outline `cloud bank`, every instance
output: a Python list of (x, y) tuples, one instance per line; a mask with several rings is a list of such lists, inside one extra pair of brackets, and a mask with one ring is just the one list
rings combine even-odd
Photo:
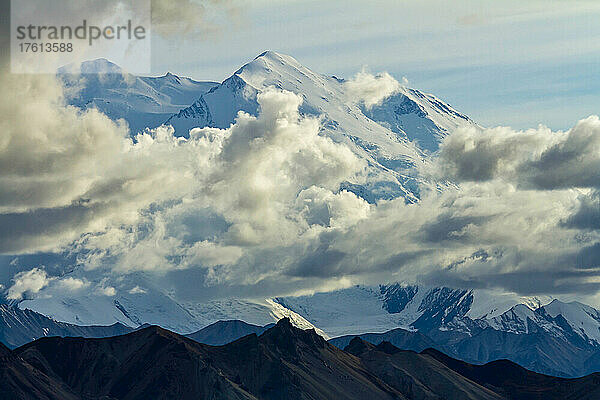
[[(89, 288), (94, 294), (112, 297), (124, 290), (141, 295), (145, 289), (135, 286), (119, 287), (119, 276), (141, 270), (149, 274), (178, 297), (194, 299), (229, 296), (261, 297), (332, 289), (353, 284), (408, 280), (455, 286), (495, 288), (522, 294), (598, 293), (600, 251), (598, 195), (600, 148), (600, 123), (598, 117), (586, 118), (564, 133), (542, 128), (521, 132), (508, 128), (460, 129), (445, 138), (436, 157), (420, 172), (433, 181), (447, 183), (441, 191), (424, 184), (419, 204), (406, 204), (403, 198), (371, 204), (339, 187), (359, 175), (366, 165), (349, 148), (319, 134), (320, 120), (299, 115), (301, 96), (270, 88), (259, 95), (260, 112), (256, 117), (242, 112), (228, 129), (192, 129), (189, 138), (176, 138), (171, 127), (161, 127), (129, 138), (126, 126), (92, 110), (83, 112), (63, 104), (62, 89), (52, 77), (3, 75), (0, 82), (4, 95), (0, 100), (0, 183), (0, 252), (9, 255), (46, 251), (72, 255), (75, 268), (105, 277), (95, 280), (51, 275), (36, 264), (15, 274), (6, 297), (16, 300), (28, 296), (43, 296), (59, 289), (75, 291)], [(397, 90), (384, 76), (367, 78), (359, 76), (346, 87), (368, 107)]]
[(514, 131), (509, 128), (497, 128), (480, 131), (476, 129), (460, 129), (443, 142), (439, 161), (440, 175), (458, 181), (482, 182), (493, 180), (500, 180), (513, 183), (523, 188), (542, 190), (549, 190), (575, 188), (600, 188), (600, 119), (595, 115), (580, 121), (571, 129), (565, 132), (553, 132), (544, 127), (523, 132)]

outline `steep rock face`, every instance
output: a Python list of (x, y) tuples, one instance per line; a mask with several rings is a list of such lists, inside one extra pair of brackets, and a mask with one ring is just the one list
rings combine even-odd
[(227, 128), (234, 122), (239, 110), (256, 116), (258, 110), (257, 95), (259, 91), (255, 88), (249, 85), (238, 75), (234, 74), (232, 76), (202, 95), (190, 106), (169, 117), (165, 123), (174, 127), (176, 131), (177, 135), (186, 136), (190, 129), (198, 127), (210, 127)]
[(517, 305), (502, 315), (488, 320), (489, 326), (499, 330), (517, 333), (525, 333), (543, 330), (557, 337), (561, 337), (583, 346), (586, 343), (600, 345), (600, 312), (592, 307), (578, 302), (565, 303), (555, 299), (549, 304), (533, 309), (523, 305)]
[(362, 109), (365, 115), (396, 133), (402, 135), (412, 142), (417, 143), (419, 147), (429, 152), (436, 152), (442, 139), (455, 129), (464, 126), (474, 126), (475, 124), (469, 117), (457, 111), (452, 107), (433, 96), (414, 89), (402, 88), (400, 92), (387, 99), (380, 105), (376, 105), (369, 109)]

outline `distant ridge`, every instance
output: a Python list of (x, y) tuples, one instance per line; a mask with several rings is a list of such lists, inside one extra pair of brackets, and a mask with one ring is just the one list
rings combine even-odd
[(186, 335), (185, 336), (194, 340), (200, 343), (211, 345), (223, 345), (234, 341), (242, 337), (252, 334), (259, 335), (275, 325), (274, 324), (270, 324), (263, 326), (253, 325), (237, 320), (229, 320), (227, 321), (218, 321), (196, 332)]
[(97, 337), (104, 337), (121, 335), (132, 331), (134, 329), (119, 323), (108, 326), (82, 326), (56, 321), (36, 312), (27, 309), (21, 310), (16, 306), (12, 306), (5, 304), (0, 304), (0, 342), (12, 349), (40, 338), (50, 336), (77, 336), (90, 338)]

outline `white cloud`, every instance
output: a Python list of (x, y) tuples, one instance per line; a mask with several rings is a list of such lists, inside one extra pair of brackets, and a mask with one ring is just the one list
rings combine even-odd
[(49, 276), (45, 269), (39, 268), (34, 268), (27, 271), (22, 271), (14, 275), (12, 286), (8, 288), (7, 299), (19, 300), (25, 297), (34, 298), (40, 296), (43, 291), (45, 296), (52, 296), (52, 294), (57, 292), (61, 293), (65, 291), (75, 292), (90, 286), (90, 282), (85, 279), (70, 277), (61, 278)]
[(134, 287), (127, 292), (130, 294), (142, 294), (146, 293), (146, 290), (138, 286), (136, 286)]
[[(0, 252), (13, 254), (66, 250), (77, 256), (75, 263), (100, 277), (93, 281), (52, 277), (40, 267), (16, 274), (6, 297), (18, 299), (64, 288), (76, 290), (89, 286), (100, 296), (116, 296), (117, 276), (142, 269), (160, 283), (192, 296), (227, 295), (233, 292), (248, 296), (279, 295), (364, 282), (414, 279), (475, 287), (497, 287), (521, 293), (550, 291), (592, 293), (600, 288), (592, 280), (598, 273), (599, 237), (593, 203), (598, 187), (600, 122), (596, 116), (585, 119), (568, 132), (553, 132), (544, 127), (521, 133), (508, 128), (481, 130), (460, 129), (445, 139), (438, 158), (426, 172), (456, 184), (439, 193), (423, 186), (421, 203), (408, 205), (401, 199), (371, 205), (353, 193), (339, 190), (341, 182), (353, 180), (366, 166), (348, 147), (319, 135), (319, 120), (299, 115), (301, 96), (273, 89), (259, 95), (260, 115), (241, 113), (229, 129), (193, 129), (188, 139), (176, 138), (167, 126), (129, 139), (127, 129), (95, 111), (82, 112), (63, 105), (60, 87), (50, 77), (20, 77), (0, 76), (1, 93), (13, 93), (1, 98), (0, 145)], [(398, 87), (385, 77), (358, 76), (349, 87), (368, 105), (375, 104)]]
[[(241, 260), (248, 249), (265, 246), (282, 246), (295, 241), (314, 224), (305, 220), (299, 212), (299, 201), (310, 192), (320, 192), (321, 201), (331, 215), (321, 228), (348, 226), (367, 215), (369, 206), (365, 201), (347, 192), (335, 194), (339, 184), (361, 170), (365, 166), (348, 148), (319, 135), (319, 121), (299, 116), (298, 108), (302, 100), (296, 94), (268, 89), (257, 98), (262, 109), (257, 117), (240, 113), (234, 125), (227, 129), (192, 129), (189, 140), (173, 139), (171, 131), (161, 127), (153, 136), (143, 135), (138, 136), (140, 146), (159, 141), (177, 142), (173, 145), (155, 147), (146, 154), (154, 163), (164, 158), (172, 163), (173, 180), (184, 182), (179, 191), (169, 191), (173, 199), (183, 199), (142, 217), (142, 225), (134, 225), (134, 229), (115, 226), (97, 234), (85, 236), (77, 245), (87, 253), (85, 264), (101, 266), (104, 255), (118, 256), (113, 268), (119, 271), (143, 270), (164, 272), (173, 269), (182, 269), (202, 266), (207, 268), (232, 265)], [(343, 215), (347, 209), (357, 210), (352, 216)], [(138, 168), (145, 163), (144, 158), (139, 157)]]
[(352, 101), (363, 102), (367, 109), (380, 104), (387, 98), (400, 90), (401, 86), (391, 75), (386, 72), (373, 75), (364, 70), (356, 74), (353, 79), (346, 81), (344, 85), (349, 99)]
[(77, 291), (87, 287), (91, 284), (84, 280), (77, 278), (69, 277), (64, 278), (58, 281), (58, 288), (61, 289), (71, 291)]
[(28, 271), (23, 271), (16, 274), (13, 278), (13, 285), (8, 290), (7, 298), (13, 300), (18, 300), (23, 298), (27, 294), (35, 295), (48, 285), (53, 278), (48, 277), (47, 273), (42, 269), (38, 268), (34, 268)]
[(600, 119), (595, 115), (579, 121), (571, 130), (554, 132), (544, 126), (526, 131), (517, 131), (504, 127), (490, 129), (462, 128), (445, 139), (440, 147), (440, 159), (436, 164), (439, 176), (459, 181), (479, 182), (497, 180), (513, 183), (522, 187), (543, 190), (578, 188), (600, 188)]
[(106, 296), (111, 297), (116, 295), (116, 290), (114, 287), (108, 286), (106, 287), (98, 288), (97, 291), (100, 294)]
[(107, 285), (108, 279), (104, 277), (97, 285), (95, 291), (96, 294), (103, 296), (112, 297), (116, 295), (116, 290), (113, 286)]
[(1, 74), (0, 87), (5, 95), (0, 98), (0, 131), (0, 253), (28, 253), (38, 251), (55, 251), (87, 232), (100, 231), (112, 224), (130, 224), (139, 218), (138, 211), (151, 203), (185, 196), (185, 188), (192, 177), (191, 173), (178, 169), (179, 155), (186, 158), (194, 150), (193, 146), (184, 147), (165, 127), (151, 134), (140, 135), (135, 142), (129, 138), (126, 126), (112, 121), (96, 110), (83, 111), (64, 105), (61, 87), (54, 78), (44, 75), (27, 75)]

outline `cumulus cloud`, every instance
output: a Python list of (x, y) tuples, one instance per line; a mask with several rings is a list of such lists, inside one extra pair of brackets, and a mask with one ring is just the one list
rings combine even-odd
[(47, 274), (43, 269), (38, 268), (34, 268), (28, 271), (23, 271), (16, 274), (13, 278), (13, 285), (8, 289), (7, 298), (13, 300), (20, 300), (27, 294), (35, 295), (48, 285), (52, 279)]
[(130, 294), (142, 294), (146, 293), (146, 290), (138, 286), (136, 286), (134, 287), (127, 292)]
[(600, 184), (600, 119), (595, 115), (580, 121), (571, 129), (565, 132), (553, 132), (546, 127), (525, 131), (515, 131), (509, 128), (502, 127), (490, 129), (462, 128), (445, 139), (440, 147), (440, 158), (438, 164), (440, 176), (449, 178), (456, 181), (465, 181), (480, 182), (494, 180), (500, 180), (511, 182), (524, 188), (547, 190), (575, 188), (598, 188)]
[(104, 278), (96, 285), (95, 292), (95, 293), (101, 296), (114, 297), (117, 293), (116, 289), (112, 286), (108, 285), (108, 278)]
[[(41, 76), (16, 77), (7, 74), (0, 77), (1, 92), (11, 94), (1, 97), (0, 146), (0, 253), (17, 254), (51, 251), (67, 253), (83, 274), (94, 272), (95, 280), (53, 277), (41, 267), (17, 273), (6, 297), (16, 300), (64, 289), (75, 291), (89, 287), (98, 296), (116, 296), (120, 292), (140, 295), (144, 289), (111, 278), (139, 270), (156, 278), (156, 286), (172, 287), (177, 296), (197, 297), (237, 295), (255, 297), (331, 289), (356, 283), (379, 283), (392, 280), (414, 280), (471, 287), (496, 287), (520, 293), (595, 293), (599, 287), (598, 176), (600, 122), (597, 117), (586, 118), (567, 132), (553, 132), (545, 127), (522, 132), (503, 127), (490, 129), (462, 128), (445, 138), (436, 157), (422, 172), (448, 184), (435, 191), (424, 183), (420, 202), (408, 205), (402, 198), (370, 204), (356, 194), (340, 189), (345, 182), (353, 182), (366, 166), (347, 146), (320, 135), (320, 120), (300, 115), (301, 96), (272, 88), (259, 94), (260, 112), (255, 116), (240, 112), (229, 129), (193, 128), (188, 138), (177, 138), (170, 127), (161, 127), (130, 138), (127, 127), (94, 111), (81, 111), (64, 105), (61, 86), (52, 78)], [(354, 98), (372, 106), (399, 88), (384, 75), (366, 77), (360, 74), (346, 85)]]
[(46, 270), (40, 267), (37, 267), (30, 270), (18, 272), (12, 279), (13, 283), (9, 288), (7, 292), (7, 298), (13, 300), (19, 300), (26, 297), (30, 298), (34, 298), (42, 292), (45, 292), (44, 296), (52, 297), (52, 293), (57, 291), (61, 293), (65, 291), (72, 292), (76, 292), (90, 286), (90, 282), (85, 279), (70, 277), (66, 277), (62, 278), (49, 275)]
[(362, 102), (367, 109), (379, 104), (388, 97), (396, 93), (400, 90), (401, 86), (391, 75), (385, 72), (376, 75), (372, 75), (364, 70), (357, 74), (351, 79), (344, 83), (345, 89), (349, 99), (358, 102)]
[(110, 286), (105, 286), (107, 287), (98, 287), (95, 292), (103, 296), (112, 297), (116, 295), (116, 290), (114, 287)]
[[(365, 165), (348, 148), (319, 135), (319, 120), (300, 116), (298, 110), (302, 100), (297, 94), (275, 90), (267, 90), (258, 96), (260, 111), (257, 117), (241, 112), (232, 126), (227, 129), (204, 128), (191, 130), (189, 139), (178, 139), (177, 145), (162, 152), (156, 148), (148, 153), (155, 161), (162, 157), (174, 161), (172, 171), (186, 183), (179, 192), (169, 191), (177, 201), (158, 204), (154, 213), (142, 214), (139, 224), (124, 229), (120, 226), (112, 226), (100, 232), (84, 236), (75, 246), (82, 253), (81, 262), (90, 268), (106, 265), (105, 259), (111, 258), (111, 267), (118, 271), (142, 270), (160, 272), (197, 267), (207, 268), (209, 281), (220, 281), (230, 266), (249, 262), (249, 252), (271, 247), (280, 247), (292, 244), (304, 235), (310, 236), (323, 229), (344, 229), (369, 215), (370, 205), (350, 192), (337, 192), (341, 183), (363, 169)], [(146, 135), (138, 137), (139, 144), (158, 140), (159, 134), (150, 137)], [(172, 139), (172, 131), (162, 128), (165, 136)], [(182, 152), (178, 157), (176, 148)], [(138, 165), (144, 165), (141, 158)]]
[(130, 140), (126, 125), (112, 121), (96, 110), (82, 111), (64, 104), (62, 88), (54, 77), (43, 75), (16, 75), (7, 73), (0, 76), (0, 86), (4, 95), (0, 100), (0, 131), (0, 253), (27, 253), (39, 251), (55, 251), (87, 232), (101, 231), (111, 224), (132, 223), (138, 218), (138, 211), (151, 203), (185, 195), (185, 188), (191, 177), (189, 173), (177, 169), (180, 142), (165, 128)]
[(71, 291), (78, 291), (91, 285), (88, 281), (82, 279), (70, 277), (65, 278), (58, 281), (58, 287), (61, 289)]

